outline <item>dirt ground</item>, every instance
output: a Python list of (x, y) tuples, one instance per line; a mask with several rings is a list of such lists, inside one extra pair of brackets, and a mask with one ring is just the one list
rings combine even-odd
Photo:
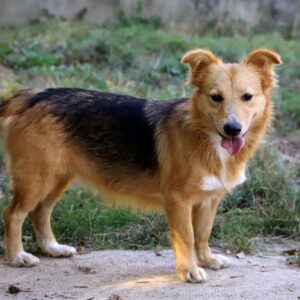
[[(58, 259), (42, 257), (40, 266), (26, 269), (9, 267), (0, 256), (0, 299), (76, 299), (91, 300), (102, 299), (106, 300), (145, 299), (262, 299), (300, 299), (300, 267), (286, 265), (286, 257), (266, 255), (246, 256), (241, 259), (231, 256), (232, 265), (230, 268), (217, 271), (207, 270), (208, 282), (200, 284), (190, 284), (180, 282), (175, 275), (174, 258), (171, 250), (164, 250), (158, 253), (151, 251), (137, 251), (108, 250), (92, 252), (66, 259), (64, 258)], [(15, 285), (15, 289), (8, 291), (10, 285)]]

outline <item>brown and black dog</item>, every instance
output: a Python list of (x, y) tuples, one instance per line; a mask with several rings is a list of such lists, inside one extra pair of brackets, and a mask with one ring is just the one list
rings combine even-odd
[(165, 213), (168, 221), (176, 259), (177, 272), (181, 280), (196, 282), (204, 281), (207, 277), (202, 267), (217, 269), (228, 266), (229, 262), (224, 256), (212, 254), (208, 242), (218, 204), (223, 195), (244, 181), (247, 161), (252, 157), (269, 125), (272, 117), (271, 91), (277, 82), (273, 70), (275, 65), (281, 63), (279, 55), (267, 49), (255, 50), (239, 63), (227, 64), (207, 50), (197, 49), (188, 52), (181, 61), (190, 66), (190, 82), (195, 88), (190, 98), (163, 102), (151, 101), (125, 96), (73, 88), (62, 88), (42, 90), (27, 90), (21, 92), (3, 104), (0, 110), (0, 124), (5, 137), (7, 160), (13, 186), (13, 198), (4, 212), (6, 257), (12, 266), (32, 266), (39, 263), (39, 259), (23, 250), (22, 241), (22, 224), (28, 215), (33, 223), (37, 239), (43, 251), (51, 256), (71, 256), (77, 251), (72, 247), (58, 244), (51, 230), (50, 221), (52, 209), (72, 180), (78, 178), (101, 191), (107, 199), (114, 201), (121, 198), (131, 203), (147, 208), (161, 208)]

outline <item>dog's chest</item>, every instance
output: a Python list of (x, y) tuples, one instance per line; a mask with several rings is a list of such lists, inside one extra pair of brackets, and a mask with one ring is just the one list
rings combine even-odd
[(242, 170), (234, 180), (228, 180), (225, 176), (221, 176), (209, 175), (203, 177), (200, 181), (200, 190), (205, 191), (216, 191), (225, 189), (226, 190), (230, 190), (241, 184), (245, 182), (246, 180), (245, 170)]

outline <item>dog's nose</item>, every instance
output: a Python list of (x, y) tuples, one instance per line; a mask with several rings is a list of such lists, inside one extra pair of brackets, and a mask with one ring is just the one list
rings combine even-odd
[(235, 121), (231, 121), (231, 122), (226, 123), (223, 128), (225, 133), (230, 136), (236, 136), (241, 132), (242, 126), (239, 122)]

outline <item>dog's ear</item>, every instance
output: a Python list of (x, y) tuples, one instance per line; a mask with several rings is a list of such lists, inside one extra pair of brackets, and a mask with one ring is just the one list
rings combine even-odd
[(253, 51), (247, 55), (243, 62), (244, 63), (248, 65), (250, 65), (254, 67), (258, 70), (262, 77), (262, 85), (264, 89), (276, 86), (276, 77), (274, 71), (274, 67), (277, 65), (282, 63), (280, 55), (273, 51), (268, 49), (265, 49), (261, 48), (263, 49), (258, 49)]
[(280, 55), (273, 51), (268, 49), (257, 49), (248, 54), (244, 61), (247, 64), (251, 64), (257, 67), (267, 69), (273, 68), (274, 66), (282, 63), (280, 56)]
[(190, 70), (190, 72), (189, 81), (194, 84), (198, 84), (201, 79), (203, 73), (208, 66), (214, 63), (219, 63), (222, 61), (218, 57), (214, 55), (211, 51), (203, 49), (195, 49), (186, 53), (183, 57), (181, 61), (184, 64), (189, 64)]

